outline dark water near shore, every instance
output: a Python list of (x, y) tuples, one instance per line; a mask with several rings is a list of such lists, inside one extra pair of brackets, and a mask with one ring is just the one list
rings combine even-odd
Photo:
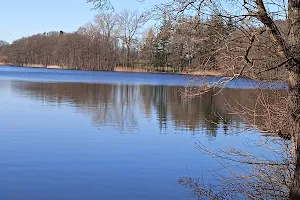
[[(69, 71), (7, 67), (0, 67), (0, 199), (100, 199), (191, 199), (189, 192), (177, 182), (180, 177), (189, 175), (200, 176), (207, 182), (215, 181), (208, 170), (218, 169), (218, 162), (207, 155), (201, 154), (195, 147), (195, 143), (199, 142), (213, 148), (223, 148), (230, 145), (237, 148), (245, 148), (244, 142), (259, 140), (261, 135), (256, 132), (238, 132), (223, 123), (230, 123), (242, 128), (248, 124), (237, 116), (231, 115), (223, 103), (232, 101), (245, 102), (254, 94), (253, 90), (228, 88), (215, 97), (211, 92), (202, 97), (186, 101), (180, 97), (180, 91), (184, 90), (184, 85), (191, 83), (189, 77), (177, 75)], [(248, 80), (240, 79), (232, 83), (247, 88)]]

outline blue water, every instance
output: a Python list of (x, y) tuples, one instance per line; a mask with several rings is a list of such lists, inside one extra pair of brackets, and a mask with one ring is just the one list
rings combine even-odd
[[(171, 74), (163, 74), (141, 73), (115, 72), (91, 71), (69, 70), (63, 70), (39, 68), (26, 68), (22, 67), (0, 66), (0, 79), (8, 79), (32, 81), (53, 82), (70, 82), (93, 83), (127, 84), (159, 85), (172, 86), (184, 86), (188, 85), (193, 86), (197, 86), (203, 84), (211, 84), (221, 80), (222, 77), (216, 77), (212, 76), (208, 77), (202, 77)], [(249, 79), (243, 78), (238, 78), (231, 81), (225, 85), (226, 88), (230, 88), (251, 89), (260, 87), (263, 88), (285, 88), (287, 84), (279, 83), (259, 83), (255, 81)], [(229, 80), (224, 78), (223, 81)]]
[[(200, 142), (211, 148), (224, 148), (230, 145), (237, 148), (245, 148), (244, 141), (255, 141), (261, 139), (259, 132), (238, 132), (233, 128), (224, 127), (222, 121), (215, 118), (214, 113), (218, 113), (236, 126), (244, 127), (247, 123), (235, 116), (231, 116), (223, 105), (225, 97), (235, 95), (247, 99), (252, 92), (228, 89), (224, 91), (224, 97), (215, 97), (209, 94), (201, 99), (186, 101), (179, 97), (181, 86), (190, 83), (188, 77), (176, 75), (100, 72), (37, 69), (10, 67), (0, 67), (0, 199), (21, 200), (41, 199), (45, 200), (108, 199), (114, 200), (151, 199), (193, 199), (189, 191), (178, 183), (178, 178), (189, 175), (202, 178), (207, 184), (215, 181), (210, 170), (219, 168), (218, 161), (207, 155), (200, 153), (195, 147), (195, 142)], [(208, 122), (209, 119), (216, 121), (216, 125)], [(261, 149), (248, 149), (259, 153)]]

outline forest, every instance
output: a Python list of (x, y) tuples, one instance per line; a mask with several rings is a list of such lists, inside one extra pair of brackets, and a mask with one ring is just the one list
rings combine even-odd
[[(110, 71), (127, 70), (131, 71), (135, 70), (157, 72), (167, 72), (171, 73), (182, 72), (190, 73), (195, 72), (215, 71), (218, 74), (231, 73), (223, 63), (222, 54), (225, 54), (220, 49), (224, 44), (224, 38), (233, 38), (238, 39), (240, 35), (234, 36), (236, 32), (233, 19), (232, 18), (226, 19), (217, 15), (204, 19), (199, 20), (196, 16), (192, 17), (182, 16), (180, 20), (173, 20), (171, 16), (163, 14), (155, 21), (155, 25), (148, 27), (147, 23), (154, 18), (151, 14), (128, 10), (125, 10), (119, 13), (111, 12), (102, 12), (94, 17), (92, 21), (84, 25), (74, 32), (68, 33), (61, 30), (41, 33), (16, 40), (10, 44), (4, 41), (0, 41), (0, 63), (22, 66), (40, 65), (45, 67), (50, 66), (58, 66), (65, 69), (100, 70)], [(244, 44), (245, 48), (247, 43), (245, 39)]]

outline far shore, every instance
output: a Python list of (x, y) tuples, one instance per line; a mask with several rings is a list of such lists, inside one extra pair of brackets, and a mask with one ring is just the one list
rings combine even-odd
[[(216, 70), (199, 70), (187, 71), (171, 73), (169, 72), (149, 71), (143, 68), (131, 68), (115, 67), (113, 71), (118, 72), (125, 72), (144, 73), (151, 73), (170, 74), (188, 75), (201, 76), (221, 76), (224, 75), (220, 72)], [(19, 67), (38, 68), (57, 69), (62, 69), (60, 70), (67, 69), (60, 66), (54, 65), (45, 66), (43, 65), (32, 64), (30, 65), (16, 66)], [(0, 61), (0, 66), (15, 66), (15, 65), (8, 63), (1, 63)]]
[[(41, 68), (56, 69), (63, 69), (62, 67), (55, 65), (44, 66), (42, 65), (33, 64), (31, 65), (26, 65), (18, 66), (16, 67), (21, 67), (36, 68)], [(0, 66), (17, 66), (9, 63), (0, 63)]]

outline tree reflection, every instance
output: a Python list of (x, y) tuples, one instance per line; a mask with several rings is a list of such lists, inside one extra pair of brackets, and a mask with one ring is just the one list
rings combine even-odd
[(199, 133), (203, 132), (212, 138), (216, 137), (219, 131), (225, 134), (234, 134), (227, 125), (232, 123), (236, 126), (242, 126), (246, 123), (237, 115), (232, 115), (225, 104), (236, 104), (236, 102), (243, 104), (253, 102), (248, 100), (256, 93), (252, 90), (223, 89), (220, 94), (215, 95), (216, 91), (212, 91), (199, 98), (188, 100), (181, 97), (181, 92), (182, 87), (169, 86), (131, 85), (87, 84), (89, 83), (44, 83), (22, 82), (12, 82), (12, 87), (17, 93), (36, 100), (40, 100), (47, 103), (51, 103), (60, 106), (66, 104), (73, 106), (80, 112), (89, 115), (94, 125), (100, 127), (109, 125), (115, 127), (124, 132), (133, 133), (138, 131), (142, 125), (140, 118), (156, 119), (159, 130), (165, 130), (171, 127), (178, 131), (185, 130), (195, 133)]

